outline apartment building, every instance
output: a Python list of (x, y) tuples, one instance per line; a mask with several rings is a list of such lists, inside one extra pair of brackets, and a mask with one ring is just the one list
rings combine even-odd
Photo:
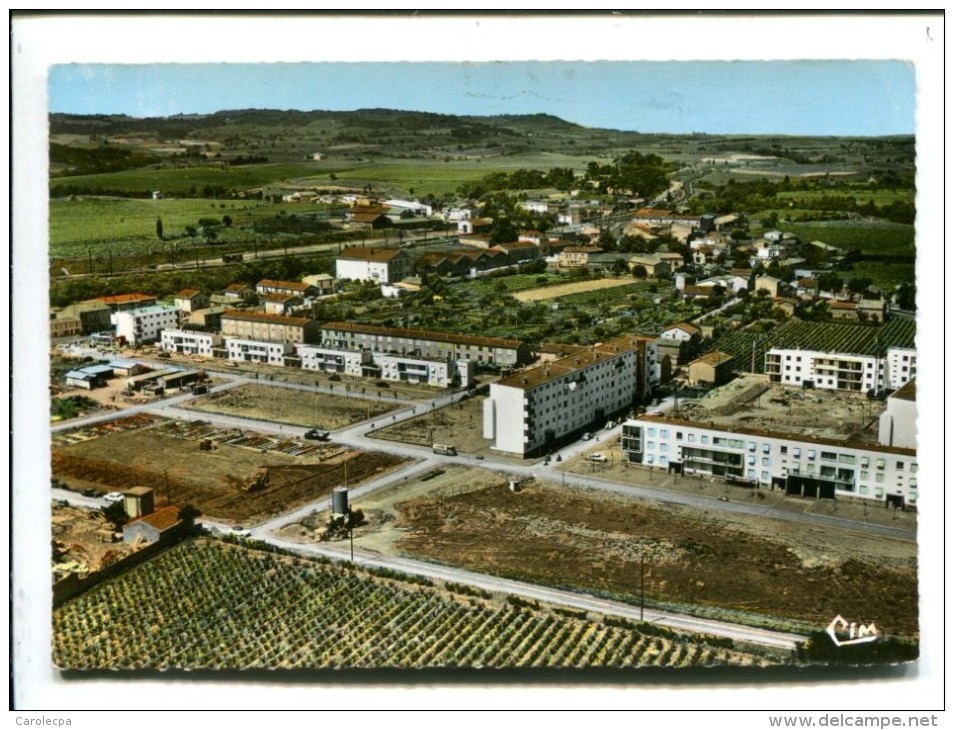
[(473, 363), (501, 367), (512, 367), (530, 363), (533, 357), (526, 343), (518, 340), (485, 337), (418, 329), (406, 329), (338, 321), (324, 323), (321, 327), (321, 340), (327, 346), (346, 349), (366, 349), (376, 352), (418, 356), (448, 360), (464, 360)]
[(320, 336), (321, 328), (319, 323), (307, 317), (285, 316), (256, 312), (244, 312), (229, 310), (223, 314), (221, 319), (222, 335), (244, 339), (294, 343), (306, 343), (317, 342)]
[(225, 338), (225, 345), (226, 356), (228, 360), (240, 362), (251, 362), (277, 366), (285, 366), (289, 357), (295, 354), (294, 345), (290, 342), (270, 341), (239, 338)]
[(372, 353), (374, 364), (380, 369), (380, 377), (384, 380), (421, 384), (444, 388), (465, 386), (470, 386), (473, 381), (472, 369), (467, 360), (445, 360), (437, 358), (417, 357), (384, 353)]
[(160, 345), (161, 349), (168, 352), (213, 357), (213, 349), (221, 347), (222, 343), (222, 337), (213, 333), (176, 329), (166, 329), (162, 331)]
[(888, 347), (883, 355), (870, 355), (781, 348), (772, 348), (765, 353), (765, 370), (771, 382), (815, 388), (865, 392), (874, 391), (896, 390), (916, 376), (917, 366), (916, 349), (906, 347)]
[(834, 498), (840, 495), (864, 498), (901, 506), (915, 504), (918, 498), (917, 455), (914, 449), (810, 437), (752, 429), (719, 427), (655, 416), (626, 420), (623, 427), (622, 447), (628, 463), (647, 465), (686, 475), (713, 476), (762, 488), (783, 489), (786, 493), (814, 497)]
[(298, 344), (296, 350), (303, 369), (361, 377), (365, 375), (365, 369), (372, 365), (371, 352), (366, 350), (329, 348), (321, 345), (309, 344)]
[(175, 307), (162, 305), (156, 305), (139, 308), (117, 311), (112, 316), (115, 323), (115, 333), (117, 338), (124, 338), (129, 345), (137, 345), (154, 342), (160, 339), (162, 331), (166, 329), (175, 329), (178, 325), (178, 311)]
[(610, 418), (629, 410), (646, 399), (653, 387), (652, 377), (655, 370), (655, 348), (652, 338), (624, 336), (511, 375), (491, 385), (489, 397), (484, 402), (483, 437), (493, 440), (492, 448), (506, 452), (531, 456), (552, 450), (585, 430), (600, 427)]
[(883, 444), (889, 446), (896, 446), (914, 449), (917, 445), (917, 423), (916, 378), (912, 380), (888, 396), (886, 403), (886, 408), (879, 418), (879, 441)]

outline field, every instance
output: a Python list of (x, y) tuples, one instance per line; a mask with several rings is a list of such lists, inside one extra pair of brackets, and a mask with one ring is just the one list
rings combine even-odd
[(562, 615), (550, 609), (513, 604), (498, 596), (452, 585), (436, 586), (391, 575), (264, 553), (200, 538), (188, 541), (58, 607), (53, 613), (53, 663), (62, 669), (222, 669), (275, 668), (340, 669), (470, 667), (582, 668), (617, 667), (765, 666), (781, 663), (781, 658), (724, 647), (718, 640), (683, 636), (653, 625)]
[(645, 596), (655, 605), (747, 623), (794, 630), (822, 629), (836, 614), (868, 617), (890, 635), (918, 636), (917, 544), (857, 532), (785, 521), (693, 509), (672, 504), (648, 504), (623, 497), (533, 481), (515, 493), (509, 491), (505, 477), (485, 477), (461, 469), (434, 479), (431, 493), (408, 498), (397, 492), (362, 504), (367, 514), (394, 513), (391, 537), (400, 553), (501, 576), (594, 592), (638, 604), (640, 561), (645, 560)]
[[(393, 394), (387, 389), (376, 388), (371, 381), (363, 381), (358, 384), (339, 384), (341, 395), (319, 393), (278, 387), (250, 384), (195, 399), (189, 402), (188, 408), (198, 411), (223, 414), (298, 426), (319, 427), (329, 430), (334, 430), (367, 420), (393, 410), (396, 405)], [(365, 393), (370, 397), (347, 396), (350, 391)]]
[(839, 223), (785, 223), (782, 227), (807, 242), (818, 240), (845, 250), (856, 248), (865, 254), (915, 257), (915, 231), (914, 226), (900, 224), (880, 223)]
[(482, 437), (484, 396), (477, 396), (461, 402), (405, 420), (399, 423), (379, 429), (371, 433), (374, 438), (397, 441), (404, 443), (429, 446), (435, 443), (445, 443), (454, 445), (461, 454), (489, 453), (490, 441)]
[(610, 279), (605, 278), (593, 280), (580, 281), (519, 291), (513, 295), (518, 301), (526, 302), (544, 301), (584, 293), (627, 286), (632, 287), (636, 286), (632, 280), (614, 278)]
[[(129, 424), (123, 421), (57, 435), (52, 452), (53, 476), (75, 489), (95, 488), (105, 492), (137, 486), (153, 487), (158, 503), (190, 504), (205, 515), (248, 523), (276, 515), (329, 495), (333, 487), (346, 483), (353, 485), (382, 474), (401, 463), (399, 458), (379, 453), (360, 453), (332, 443), (324, 444), (217, 428), (197, 423), (140, 418)], [(203, 440), (211, 443), (208, 449), (201, 448)]]

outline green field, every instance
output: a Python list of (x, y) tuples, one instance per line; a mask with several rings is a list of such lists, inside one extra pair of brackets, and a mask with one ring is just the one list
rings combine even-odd
[(781, 226), (785, 231), (793, 233), (805, 242), (819, 240), (831, 245), (848, 250), (856, 248), (865, 254), (900, 256), (915, 256), (915, 231), (914, 226), (899, 224), (882, 223), (878, 224), (866, 223), (845, 223), (786, 223)]
[(568, 668), (668, 666), (674, 667), (778, 664), (781, 657), (735, 649), (725, 640), (677, 634), (662, 627), (617, 620), (600, 621), (581, 612), (550, 610), (464, 586), (433, 587), (430, 581), (378, 570), (373, 575), (345, 564), (331, 564), (284, 557), (203, 539), (193, 538), (57, 607), (53, 613), (53, 664), (63, 669), (108, 669), (383, 668), (489, 667)]

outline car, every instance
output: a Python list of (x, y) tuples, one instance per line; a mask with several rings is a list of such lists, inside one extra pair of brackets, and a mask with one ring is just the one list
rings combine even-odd
[(597, 452), (591, 454), (587, 457), (589, 461), (603, 463), (607, 462), (607, 457), (601, 453)]
[(330, 432), (317, 428), (313, 428), (305, 432), (304, 438), (310, 440), (328, 441), (330, 438)]
[(593, 438), (592, 433), (588, 432), (587, 432), (583, 434), (582, 439), (585, 441), (591, 440)]
[(104, 498), (106, 502), (112, 503), (121, 502), (124, 498), (122, 492), (111, 492), (106, 494)]
[(229, 530), (229, 534), (235, 537), (242, 538), (246, 538), (251, 537), (251, 531), (244, 527), (240, 525), (234, 525)]

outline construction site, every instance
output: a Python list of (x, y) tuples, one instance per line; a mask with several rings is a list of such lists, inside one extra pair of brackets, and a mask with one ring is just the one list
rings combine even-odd
[(393, 469), (404, 462), (401, 458), (377, 452), (362, 452), (339, 444), (307, 442), (297, 439), (212, 426), (206, 422), (162, 419), (150, 416), (137, 416), (56, 435), (53, 445), (52, 460), (53, 476), (73, 490), (121, 491), (133, 486), (146, 486), (155, 490), (157, 504), (189, 505), (210, 517), (253, 524), (329, 495), (334, 487), (345, 483), (355, 485)]

